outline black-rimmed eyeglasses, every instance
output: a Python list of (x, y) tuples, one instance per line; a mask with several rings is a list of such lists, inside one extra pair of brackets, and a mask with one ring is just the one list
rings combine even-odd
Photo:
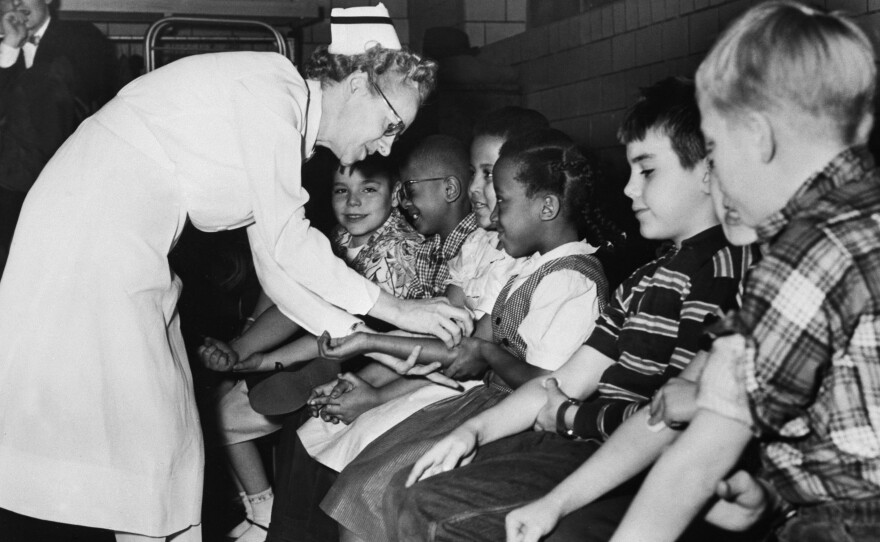
[(448, 177), (434, 177), (436, 178), (416, 179), (412, 179), (403, 181), (398, 192), (398, 196), (400, 200), (412, 200), (412, 185), (419, 183), (437, 181), (446, 179)]
[(398, 136), (406, 129), (406, 125), (393, 106), (376, 83), (369, 79), (370, 83), (384, 101), (392, 113), (397, 122), (393, 123), (389, 123), (383, 133), (384, 137), (393, 136)]

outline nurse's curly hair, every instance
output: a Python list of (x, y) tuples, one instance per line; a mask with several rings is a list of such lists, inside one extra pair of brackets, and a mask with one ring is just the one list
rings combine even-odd
[(306, 78), (317, 80), (324, 84), (332, 82), (340, 82), (355, 71), (363, 71), (376, 83), (385, 72), (403, 77), (403, 82), (411, 81), (418, 87), (420, 103), (424, 103), (436, 86), (438, 64), (434, 61), (421, 56), (404, 48), (399, 50), (382, 48), (378, 45), (368, 49), (363, 54), (351, 55), (330, 54), (327, 50), (327, 46), (319, 46), (305, 64), (304, 73)]

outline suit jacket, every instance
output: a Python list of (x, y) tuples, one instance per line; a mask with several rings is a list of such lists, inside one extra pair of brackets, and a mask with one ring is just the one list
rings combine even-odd
[(97, 28), (87, 23), (62, 21), (53, 17), (45, 31), (30, 69), (26, 69), (22, 53), (14, 66), (0, 69), (0, 216), (0, 256), (9, 244), (24, 197), (50, 158), (84, 118), (98, 109), (116, 93), (117, 87), (117, 70), (114, 52), (110, 43)]
[[(112, 97), (118, 89), (118, 72), (113, 48), (108, 39), (91, 23), (62, 21), (53, 16), (41, 40), (34, 59), (33, 67), (52, 64), (62, 58), (66, 58), (73, 70), (74, 94), (91, 115)], [(13, 86), (26, 70), (23, 54), (20, 54), (17, 63), (8, 68), (0, 68), (0, 92), (6, 92)]]

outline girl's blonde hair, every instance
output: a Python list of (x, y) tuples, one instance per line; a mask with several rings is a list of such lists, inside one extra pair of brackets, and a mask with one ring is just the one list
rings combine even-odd
[(848, 145), (861, 143), (868, 130), (860, 131), (867, 119), (872, 119), (876, 75), (875, 56), (871, 43), (865, 34), (855, 23), (838, 13), (827, 13), (791, 1), (775, 1), (755, 6), (740, 17), (723, 33), (697, 71), (696, 82), (700, 102), (731, 118), (744, 111), (757, 111), (781, 114), (792, 121), (791, 113), (807, 115), (812, 126), (819, 119), (824, 130), (833, 129), (840, 141)]

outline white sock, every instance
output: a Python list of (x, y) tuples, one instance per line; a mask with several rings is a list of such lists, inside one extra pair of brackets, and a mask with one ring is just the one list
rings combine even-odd
[(254, 525), (250, 525), (248, 529), (235, 541), (237, 542), (264, 542), (268, 533), (266, 529), (270, 526), (272, 508), (274, 500), (274, 494), (270, 488), (258, 494), (248, 496), (253, 512), (253, 519)]
[(254, 495), (248, 495), (247, 500), (251, 507), (253, 514), (251, 519), (255, 522), (264, 526), (269, 526), (271, 519), (271, 515), (274, 499), (273, 490), (270, 488)]
[(253, 520), (253, 510), (250, 501), (245, 492), (239, 492), (239, 495), (244, 507), (246, 514), (246, 518), (226, 534), (227, 538), (237, 539), (245, 533), (251, 525), (248, 520)]

